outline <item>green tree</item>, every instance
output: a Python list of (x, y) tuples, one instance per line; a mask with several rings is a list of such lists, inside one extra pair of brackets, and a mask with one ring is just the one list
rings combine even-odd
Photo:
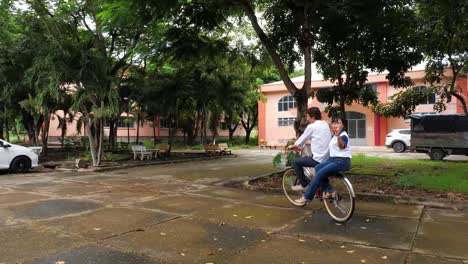
[[(412, 83), (403, 75), (412, 66), (420, 62), (423, 58), (415, 48), (417, 43), (412, 28), (407, 25), (414, 25), (416, 21), (414, 13), (408, 0), (397, 0), (387, 1), (383, 4), (372, 1), (358, 1), (339, 0), (326, 2), (319, 11), (320, 18), (317, 22), (320, 26), (313, 56), (318, 68), (325, 80), (329, 80), (335, 85), (329, 89), (320, 89), (317, 94), (318, 101), (328, 103), (329, 114), (339, 116), (345, 121), (345, 106), (350, 105), (355, 101), (365, 106), (373, 106), (378, 103), (377, 92), (370, 86), (365, 84), (370, 70), (378, 72), (388, 70), (388, 78), (390, 85), (398, 87), (405, 87)], [(337, 107), (332, 106), (336, 103)]]

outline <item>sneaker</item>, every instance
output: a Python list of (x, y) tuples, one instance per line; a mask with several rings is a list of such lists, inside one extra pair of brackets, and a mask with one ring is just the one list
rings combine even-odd
[(301, 198), (295, 200), (295, 204), (296, 203), (300, 205), (304, 205), (308, 202), (307, 201), (304, 197), (303, 195)]
[(304, 192), (306, 191), (306, 187), (304, 187), (300, 184), (296, 185), (295, 185), (290, 188), (295, 191), (300, 191)]

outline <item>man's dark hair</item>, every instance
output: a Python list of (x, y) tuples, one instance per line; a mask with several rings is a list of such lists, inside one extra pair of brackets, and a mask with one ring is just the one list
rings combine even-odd
[(317, 107), (312, 107), (307, 110), (307, 114), (311, 117), (313, 117), (317, 120), (321, 120), (322, 119), (321, 114), (321, 112), (319, 108)]

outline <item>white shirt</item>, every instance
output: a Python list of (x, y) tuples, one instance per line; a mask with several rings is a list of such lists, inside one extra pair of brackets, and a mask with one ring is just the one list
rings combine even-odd
[(321, 163), (328, 159), (329, 145), (330, 139), (331, 141), (332, 135), (328, 123), (322, 120), (317, 120), (313, 123), (308, 125), (306, 129), (302, 135), (296, 140), (295, 145), (301, 148), (310, 138), (311, 142), (311, 151), (313, 155), (313, 159)]
[(345, 147), (344, 149), (340, 149), (338, 144), (338, 140), (337, 136), (333, 136), (333, 137), (329, 143), (330, 157), (336, 157), (351, 158), (352, 156), (350, 148), (350, 144), (349, 137), (346, 131), (342, 131), (339, 136), (342, 137), (344, 144), (345, 142)]

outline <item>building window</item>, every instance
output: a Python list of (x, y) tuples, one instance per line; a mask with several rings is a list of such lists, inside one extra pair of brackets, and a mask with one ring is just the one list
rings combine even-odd
[(168, 129), (169, 127), (169, 121), (165, 118), (160, 118), (160, 120), (159, 127), (164, 129)]
[(346, 112), (347, 126), (348, 133), (350, 138), (366, 138), (366, 118), (365, 114), (349, 111), (351, 112)]
[(278, 118), (278, 126), (293, 126), (296, 119), (295, 117), (289, 117), (285, 118)]
[(125, 128), (129, 127), (130, 128), (134, 128), (135, 126), (135, 121), (133, 117), (122, 117), (118, 119), (118, 128)]
[(282, 98), (281, 98), (278, 103), (278, 111), (280, 112), (287, 111), (291, 108), (295, 108), (297, 107), (297, 103), (294, 98), (293, 96), (286, 96)]
[(428, 95), (425, 100), (423, 100), (422, 104), (435, 104), (436, 100), (436, 96), (435, 93), (431, 93), (433, 94)]
[[(133, 117), (128, 117), (122, 116), (124, 117), (119, 118), (117, 122), (117, 127), (120, 128), (127, 128), (127, 124), (129, 125), (128, 127), (130, 128), (134, 128), (135, 126), (135, 121)], [(104, 127), (108, 128), (109, 126), (110, 128), (110, 123), (108, 119), (107, 118), (104, 122)]]

